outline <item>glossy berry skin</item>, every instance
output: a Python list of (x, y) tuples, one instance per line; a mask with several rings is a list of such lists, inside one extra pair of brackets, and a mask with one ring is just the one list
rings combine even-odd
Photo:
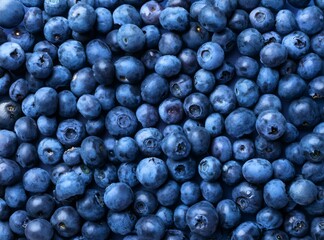
[(312, 35), (317, 33), (322, 30), (322, 26), (324, 21), (323, 14), (322, 10), (319, 8), (315, 6), (310, 6), (298, 11), (296, 15), (296, 20), (298, 25), (301, 30), (302, 31), (309, 35)]
[(230, 52), (235, 46), (236, 40), (236, 36), (234, 32), (229, 28), (225, 28), (224, 30), (218, 33), (216, 31), (212, 36), (212, 42), (218, 43), (223, 49), (226, 52)]
[(243, 213), (254, 213), (258, 212), (261, 208), (262, 202), (262, 192), (256, 186), (252, 185), (247, 182), (242, 182), (235, 187), (234, 188), (232, 192), (232, 198), (233, 200), (238, 206)]
[(138, 236), (144, 239), (148, 238), (154, 239), (161, 240), (165, 232), (165, 226), (162, 220), (158, 217), (153, 215), (148, 215), (150, 216), (143, 217), (138, 220), (135, 226), (136, 232)]
[(212, 204), (206, 201), (202, 201), (195, 204), (189, 208), (186, 214), (186, 221), (191, 231), (192, 232), (207, 237), (212, 235), (216, 230), (219, 220), (218, 215), (215, 208), (212, 205)]
[(137, 219), (135, 215), (132, 212), (128, 211), (124, 211), (120, 212), (109, 212), (107, 216), (107, 222), (109, 227), (113, 233), (115, 233), (123, 235), (129, 234), (134, 227)]
[(133, 199), (134, 198), (132, 189), (126, 184), (124, 183), (111, 183), (106, 189), (104, 195), (104, 202), (108, 208), (114, 211), (120, 211), (124, 210), (132, 203)]
[(243, 179), (242, 170), (242, 166), (236, 161), (232, 160), (225, 163), (224, 164), (222, 168), (222, 179), (224, 183), (230, 186), (233, 186), (238, 183)]
[(183, 203), (189, 206), (198, 202), (201, 196), (201, 193), (200, 188), (198, 184), (194, 182), (193, 182), (190, 181), (186, 182), (181, 185), (180, 194), (180, 198), (182, 202)]
[(12, 232), (17, 234), (22, 235), (24, 234), (24, 227), (27, 222), (30, 221), (30, 220), (26, 211), (22, 210), (18, 210), (14, 212), (13, 212), (9, 219), (9, 225)]
[(248, 79), (241, 78), (235, 83), (234, 88), (234, 92), (239, 106), (244, 107), (250, 107), (254, 105), (258, 100), (259, 96), (259, 92), (257, 84), (255, 84), (255, 82)]
[(241, 213), (235, 202), (229, 199), (225, 199), (225, 200), (220, 201), (217, 205), (216, 209), (219, 217), (219, 222), (220, 226), (226, 229), (231, 229), (239, 224), (239, 222), (241, 218)]
[(224, 60), (224, 51), (218, 43), (212, 42), (206, 42), (198, 49), (197, 56), (197, 60), (199, 64), (203, 69), (208, 70), (214, 70), (219, 67), (220, 67), (222, 63)]
[(171, 180), (167, 182), (159, 188), (156, 194), (158, 202), (163, 206), (171, 206), (175, 204), (178, 201), (180, 193), (180, 186), (174, 181)]
[(131, 52), (129, 53), (135, 52), (140, 50), (144, 47), (145, 41), (145, 37), (143, 32), (139, 27), (134, 24), (123, 24), (119, 29), (117, 35), (118, 45), (119, 43), (120, 48), (126, 52)]
[(272, 177), (273, 173), (273, 169), (271, 163), (265, 159), (257, 158), (253, 159), (251, 159), (245, 162), (242, 168), (243, 177), (250, 183), (255, 184), (260, 184), (268, 182), (268, 180)]
[(80, 152), (81, 156), (81, 157), (84, 163), (85, 164), (91, 168), (99, 167), (103, 165), (107, 156), (107, 151), (105, 147), (104, 148), (104, 143), (102, 139), (98, 137), (94, 136), (90, 136), (82, 140)]
[(163, 137), (161, 133), (158, 129), (154, 128), (143, 128), (136, 133), (135, 138), (134, 138), (142, 154), (146, 156), (159, 156), (161, 153), (161, 142), (163, 138)]
[(317, 189), (316, 185), (312, 182), (308, 180), (302, 179), (298, 179), (292, 183), (289, 189), (289, 196), (291, 197), (293, 201), (300, 205), (305, 206), (303, 205), (308, 205), (314, 201), (315, 201), (317, 194)]
[(237, 76), (244, 78), (247, 78), (251, 79), (255, 78), (259, 71), (259, 66), (257, 62), (257, 61), (252, 58), (246, 56), (242, 56), (237, 59), (235, 63), (235, 68)]
[(218, 8), (214, 8), (209, 6), (205, 6), (205, 7), (201, 9), (198, 15), (198, 20), (201, 25), (206, 29), (211, 32), (219, 32), (225, 29), (227, 21), (225, 14)]
[(294, 166), (289, 160), (285, 159), (280, 159), (273, 161), (272, 164), (273, 169), (274, 177), (283, 181), (284, 182), (286, 182), (292, 180), (296, 173), (295, 167)]
[(50, 219), (50, 221), (54, 229), (55, 229), (59, 236), (66, 237), (71, 237), (75, 235), (79, 232), (81, 228), (81, 224), (80, 221), (81, 219), (75, 208), (74, 208), (70, 206), (64, 206), (56, 209), (56, 210), (53, 214)]
[(251, 140), (247, 139), (239, 139), (234, 142), (233, 143), (233, 155), (235, 159), (241, 161), (245, 161), (252, 158), (253, 157), (255, 153), (255, 149), (254, 144)]
[(255, 222), (248, 221), (240, 224), (233, 232), (232, 237), (231, 239), (234, 240), (243, 239), (247, 239), (252, 237), (252, 239), (257, 239), (260, 237), (261, 233), (261, 232), (258, 226)]
[(275, 25), (276, 31), (280, 34), (286, 35), (297, 29), (297, 23), (295, 17), (295, 16), (290, 10), (286, 9), (281, 9), (277, 14), (275, 19), (276, 21)]
[(168, 158), (170, 159), (167, 159), (166, 163), (171, 176), (173, 179), (179, 182), (183, 182), (187, 181), (191, 179), (195, 176), (196, 172), (196, 162), (192, 159), (187, 159), (175, 161), (175, 160)]
[(232, 146), (231, 142), (228, 137), (224, 136), (220, 136), (215, 138), (211, 141), (211, 155), (217, 158), (222, 162), (225, 162), (231, 159), (232, 153)]
[(264, 32), (270, 31), (273, 27), (275, 23), (274, 15), (273, 14), (270, 10), (270, 9), (263, 7), (257, 7), (250, 12), (249, 18), (251, 23), (254, 28), (263, 33)]
[(12, 28), (20, 24), (22, 21), (24, 17), (25, 12), (23, 4), (19, 1), (13, 1), (7, 0), (5, 1), (4, 1), (0, 10), (1, 15), (0, 22), (0, 26), (4, 28)]
[(319, 134), (313, 133), (309, 134), (308, 134), (303, 137), (300, 142), (301, 148), (306, 159), (312, 162), (314, 162), (318, 163), (323, 162), (323, 147), (324, 141), (323, 137)]
[(260, 54), (260, 61), (267, 67), (276, 67), (282, 64), (286, 61), (288, 56), (288, 52), (284, 45), (283, 45), (279, 43), (272, 43), (268, 45), (267, 45), (261, 49)]
[(321, 76), (314, 78), (313, 80), (309, 82), (308, 87), (309, 87), (308, 94), (308, 95), (314, 99), (319, 98), (323, 98), (324, 94), (324, 91), (322, 83), (324, 80), (324, 78)]
[(25, 61), (25, 53), (24, 51), (19, 44), (10, 42), (5, 42), (7, 43), (3, 43), (0, 47), (0, 67), (1, 67), (8, 70), (17, 70)]
[(5, 186), (12, 185), (18, 182), (21, 177), (21, 170), (19, 166), (15, 161), (1, 157), (0, 160), (1, 171), (0, 180), (1, 185)]
[(318, 108), (316, 104), (312, 99), (305, 97), (298, 99), (291, 102), (288, 108), (288, 116), (292, 124), (293, 124), (298, 128), (304, 127), (305, 128), (313, 126), (317, 124), (319, 120), (319, 113)]
[(298, 237), (302, 237), (306, 235), (309, 229), (309, 224), (307, 220), (306, 221), (306, 217), (301, 211), (295, 210), (294, 210), (290, 212), (285, 216), (284, 227), (285, 231), (291, 236)]
[(143, 4), (140, 9), (140, 14), (142, 19), (146, 24), (150, 24), (157, 25), (159, 22), (159, 17), (163, 9), (161, 5), (158, 2), (154, 1), (150, 1), (148, 2)]
[(260, 210), (257, 215), (256, 218), (257, 223), (261, 229), (271, 230), (274, 229), (278, 228), (282, 225), (283, 221), (283, 217), (280, 211), (267, 207)]
[(304, 80), (298, 75), (294, 74), (289, 74), (291, 75), (287, 75), (280, 79), (278, 86), (278, 94), (282, 99), (291, 101), (292, 100), (301, 97), (306, 89), (306, 84)]
[(171, 77), (176, 75), (180, 72), (181, 68), (181, 61), (176, 56), (170, 55), (165, 55), (160, 57), (159, 57), (154, 68), (156, 73), (157, 73), (163, 77)]
[(23, 184), (19, 183), (18, 184), (10, 186), (7, 186), (4, 193), (4, 199), (9, 207), (13, 208), (14, 209), (21, 208), (25, 205), (27, 198), (26, 192), (25, 192)]
[(255, 127), (256, 118), (254, 113), (250, 110), (246, 108), (240, 107), (230, 113), (225, 120), (225, 127), (226, 131), (230, 136), (235, 138), (239, 138), (245, 135), (251, 134), (254, 131)]
[(317, 217), (319, 218), (314, 218), (312, 221), (310, 231), (312, 236), (315, 240), (323, 238), (324, 235), (323, 230), (322, 223), (323, 225), (323, 217)]
[(317, 54), (313, 53), (308, 53), (310, 54), (305, 55), (300, 61), (297, 68), (297, 72), (303, 79), (310, 80), (318, 76), (318, 75), (321, 71), (322, 70), (321, 59)]
[(80, 3), (71, 7), (68, 14), (69, 27), (74, 31), (78, 32), (79, 33), (84, 33), (90, 31), (93, 26), (94, 26), (96, 19), (96, 14), (94, 10), (90, 5), (84, 3)]
[(206, 181), (215, 181), (220, 177), (221, 173), (221, 166), (222, 166), (220, 162), (217, 158), (211, 156), (207, 156), (201, 160), (198, 166), (198, 171), (201, 178)]
[(31, 220), (27, 225), (25, 229), (25, 235), (28, 239), (32, 240), (41, 239), (48, 240), (52, 239), (52, 237), (54, 233), (53, 229), (51, 225), (48, 221), (44, 219), (39, 218), (37, 219)]
[(24, 188), (25, 190), (30, 192), (37, 193), (45, 192), (49, 186), (50, 184), (50, 177), (48, 173), (48, 172), (43, 169), (39, 168), (32, 168), (25, 173), (23, 177), (23, 182)]
[(200, 185), (201, 194), (204, 199), (213, 204), (215, 204), (221, 200), (223, 196), (223, 189), (221, 185), (219, 183), (215, 182), (210, 182), (202, 181)]
[(300, 31), (294, 31), (284, 37), (282, 43), (286, 48), (288, 52), (289, 57), (293, 59), (299, 59), (309, 51), (310, 47), (310, 38), (304, 32)]
[(150, 192), (142, 190), (139, 190), (141, 191), (137, 191), (134, 195), (133, 208), (133, 210), (137, 215), (142, 216), (146, 216), (153, 213), (156, 209), (158, 206), (158, 204), (157, 197)]
[(264, 44), (264, 40), (260, 32), (257, 30), (253, 28), (249, 28), (244, 30), (238, 35), (237, 40), (237, 45), (239, 52), (243, 55), (251, 57), (255, 56), (259, 53), (262, 48)]
[(155, 189), (159, 187), (166, 181), (167, 177), (167, 169), (166, 165), (163, 160), (160, 159), (155, 157), (150, 157), (152, 158), (145, 158), (141, 160), (137, 166), (136, 173), (137, 178), (142, 185), (147, 188), (151, 189)]
[(55, 196), (58, 201), (63, 201), (75, 196), (81, 195), (84, 193), (85, 189), (85, 183), (81, 176), (76, 173), (76, 172), (72, 171), (64, 174), (59, 177), (55, 187)]
[(178, 133), (171, 133), (162, 140), (161, 144), (161, 148), (164, 153), (165, 154), (170, 158), (174, 159), (175, 160), (180, 160), (188, 156), (191, 150), (191, 145), (187, 138), (184, 134)]
[(211, 103), (214, 110), (215, 111), (222, 114), (228, 114), (234, 110), (236, 106), (236, 98), (233, 90), (226, 85), (219, 85), (215, 87), (215, 88), (211, 93), (209, 97), (209, 99)]
[(159, 18), (160, 23), (163, 28), (170, 31), (177, 31), (181, 32), (185, 31), (188, 27), (189, 23), (189, 13), (184, 8), (180, 7), (168, 7), (161, 11)]
[(249, 14), (245, 11), (241, 9), (236, 9), (233, 13), (231, 17), (228, 22), (229, 27), (234, 31), (237, 32), (239, 32), (243, 30), (248, 27), (249, 21)]
[(280, 112), (271, 110), (269, 110), (261, 112), (256, 121), (256, 129), (259, 134), (267, 140), (276, 140), (280, 138), (285, 132), (287, 127), (286, 119), (285, 118)]

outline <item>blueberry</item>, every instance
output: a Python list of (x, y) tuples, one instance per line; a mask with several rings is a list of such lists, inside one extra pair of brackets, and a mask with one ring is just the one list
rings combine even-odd
[(266, 207), (262, 209), (257, 213), (256, 218), (257, 223), (260, 227), (262, 229), (270, 230), (278, 228), (282, 225), (283, 221), (283, 217), (280, 211), (273, 209), (269, 207)]
[[(155, 215), (159, 217), (163, 221), (165, 226), (167, 227), (171, 227), (173, 224), (173, 211), (169, 208), (164, 207), (160, 207), (157, 211)], [(168, 236), (172, 237), (176, 235), (182, 235), (184, 238), (184, 235), (182, 231), (178, 230), (167, 230), (166, 232), (166, 236)]]
[(201, 25), (210, 32), (219, 32), (226, 28), (227, 21), (226, 17), (223, 11), (217, 7), (206, 6), (202, 8), (198, 14), (198, 20)]
[(37, 124), (39, 132), (44, 136), (45, 136), (49, 137), (54, 135), (57, 127), (57, 119), (54, 117), (49, 117), (42, 115), (37, 119)]
[(251, 221), (247, 221), (242, 223), (233, 231), (232, 238), (233, 240), (240, 239), (247, 239), (245, 238), (257, 239), (259, 238), (261, 234), (261, 230), (260, 229), (256, 223)]
[(156, 73), (157, 73), (163, 77), (171, 77), (176, 75), (180, 72), (181, 68), (181, 61), (176, 56), (170, 55), (165, 55), (160, 57), (159, 57), (154, 68)]
[[(141, 16), (134, 6), (127, 4), (122, 4), (116, 8), (113, 12), (113, 20), (114, 24), (120, 25), (129, 24), (134, 24), (138, 26), (140, 26), (142, 22)], [(118, 2), (114, 0), (112, 0), (115, 2)]]
[(192, 148), (190, 143), (185, 135), (180, 133), (172, 133), (164, 137), (161, 143), (161, 148), (164, 154), (170, 158), (174, 159), (175, 160), (180, 160), (187, 157), (189, 154)]
[(254, 113), (250, 110), (246, 108), (238, 108), (230, 113), (225, 120), (225, 128), (227, 133), (232, 137), (239, 138), (245, 135), (251, 134), (254, 131), (255, 127), (256, 118)]
[(108, 62), (110, 62), (110, 61), (112, 57), (111, 51), (107, 44), (103, 41), (99, 39), (92, 39), (86, 46), (86, 54), (88, 62), (92, 65), (93, 65), (98, 61), (102, 59)]
[(69, 27), (69, 23), (67, 19), (63, 17), (57, 16), (59, 17), (53, 17), (48, 20), (44, 26), (44, 35), (47, 41), (54, 44), (60, 44), (64, 42), (69, 39), (71, 32), (71, 31)]
[(242, 182), (233, 188), (232, 193), (232, 198), (234, 202), (235, 202), (243, 213), (247, 213), (252, 214), (256, 213), (261, 209), (262, 201), (263, 203), (262, 196), (262, 191), (255, 186), (250, 184), (247, 182)]
[(160, 187), (157, 192), (156, 195), (158, 202), (163, 206), (171, 206), (175, 204), (178, 201), (180, 193), (180, 186), (175, 181), (171, 180), (170, 180)]
[(222, 167), (222, 179), (224, 183), (230, 186), (233, 186), (238, 183), (243, 179), (242, 168), (242, 167), (237, 161), (231, 160), (229, 161), (224, 163)]
[(294, 178), (296, 171), (294, 166), (289, 160), (285, 159), (279, 159), (272, 162), (274, 177), (281, 180), (285, 182), (292, 180)]
[(191, 77), (185, 74), (180, 74), (174, 79), (170, 82), (170, 91), (171, 95), (177, 98), (179, 98), (181, 99), (186, 97), (192, 92), (193, 88), (193, 82)]
[(288, 56), (288, 52), (285, 46), (279, 43), (271, 43), (262, 48), (260, 54), (260, 61), (267, 67), (277, 67), (282, 64), (286, 61)]
[(81, 176), (79, 176), (76, 172), (72, 171), (64, 174), (59, 177), (55, 187), (55, 196), (58, 201), (63, 201), (76, 196), (81, 195), (84, 193), (85, 189), (85, 183)]
[(39, 159), (45, 164), (51, 164), (53, 165), (59, 162), (61, 159), (63, 155), (64, 150), (62, 145), (61, 144), (57, 139), (51, 138), (43, 138), (45, 139), (41, 140), (38, 146), (37, 151)]
[(202, 197), (209, 202), (213, 204), (215, 204), (219, 202), (222, 199), (223, 195), (223, 189), (221, 185), (219, 183), (215, 182), (210, 182), (202, 181), (200, 184), (200, 188)]
[(234, 142), (233, 143), (233, 155), (236, 160), (245, 161), (252, 158), (253, 157), (255, 153), (255, 149), (254, 144), (250, 139), (239, 139)]
[(235, 202), (229, 199), (225, 199), (225, 200), (220, 201), (217, 205), (216, 209), (219, 217), (219, 222), (220, 226), (226, 229), (231, 229), (239, 224), (241, 217), (241, 213)]
[(148, 156), (159, 156), (161, 153), (161, 142), (163, 138), (163, 137), (159, 130), (155, 128), (143, 128), (137, 132), (135, 136), (135, 140), (138, 145), (139, 149), (143, 155)]
[(278, 33), (284, 35), (286, 35), (292, 32), (293, 31), (297, 30), (297, 24), (294, 13), (287, 9), (281, 9), (277, 14), (275, 20), (275, 28)]
[(74, 236), (80, 231), (81, 227), (80, 217), (77, 211), (73, 207), (69, 206), (63, 206), (58, 208), (57, 208), (53, 214), (50, 219), (50, 221), (54, 229), (55, 229), (59, 236), (66, 237), (70, 237)]
[(214, 88), (216, 81), (215, 77), (212, 73), (212, 72), (202, 69), (201, 69), (197, 71), (194, 76), (194, 86), (197, 91), (205, 94), (208, 93), (210, 93)]
[(20, 24), (22, 21), (24, 17), (25, 12), (23, 4), (19, 1), (15, 0), (5, 0), (2, 5), (0, 9), (0, 16), (1, 14), (0, 22), (0, 26), (4, 28), (12, 28)]
[(299, 61), (299, 63), (297, 68), (297, 72), (303, 79), (310, 80), (318, 76), (320, 73), (322, 69), (322, 61), (320, 57), (316, 54), (314, 53), (310, 53), (306, 55)]
[(249, 18), (252, 26), (259, 31), (263, 33), (269, 31), (273, 28), (275, 23), (275, 19), (273, 14), (269, 8), (263, 7), (257, 7), (250, 12)]
[(273, 174), (273, 169), (271, 163), (265, 159), (259, 158), (255, 158), (249, 160), (245, 162), (242, 168), (243, 177), (250, 183), (255, 184), (263, 184), (269, 181), (271, 178)]
[(100, 191), (93, 189), (88, 189), (85, 193), (83, 197), (76, 202), (76, 209), (79, 215), (83, 218), (88, 221), (97, 221), (101, 219), (105, 214), (106, 213), (105, 208), (105, 206), (103, 198), (103, 193)]
[(132, 212), (128, 211), (124, 211), (122, 212), (109, 212), (107, 218), (107, 222), (109, 227), (113, 233), (124, 235), (131, 233), (131, 232), (134, 227), (136, 223), (137, 218), (136, 217)]
[(44, 87), (37, 90), (34, 96), (35, 106), (35, 110), (40, 114), (47, 116), (53, 115), (56, 111), (58, 103), (58, 97), (57, 92), (55, 89), (48, 87)]
[(323, 26), (324, 18), (323, 13), (321, 9), (315, 6), (310, 6), (298, 11), (296, 15), (296, 19), (298, 26), (300, 30), (309, 35), (312, 35), (317, 33), (322, 30)]
[(124, 163), (119, 166), (117, 174), (118, 174), (118, 180), (127, 184), (131, 187), (132, 187), (136, 186), (139, 182), (136, 177), (136, 164), (134, 163)]
[(323, 98), (324, 94), (324, 89), (323, 85), (324, 79), (322, 76), (319, 76), (310, 81), (308, 85), (309, 89), (308, 90), (308, 95), (314, 99), (320, 98), (319, 99)]
[(106, 222), (92, 222), (88, 221), (84, 223), (81, 229), (82, 235), (84, 237), (89, 239), (94, 238), (98, 238), (107, 239), (110, 233), (110, 230)]
[(39, 218), (37, 219), (31, 220), (26, 226), (25, 231), (25, 235), (28, 239), (33, 240), (41, 239), (48, 240), (52, 239), (54, 232), (53, 228), (50, 223), (47, 220)]
[(214, 208), (212, 204), (206, 201), (202, 201), (195, 204), (189, 208), (186, 214), (186, 221), (191, 231), (191, 232), (196, 233), (205, 237), (211, 236), (216, 230), (219, 220), (219, 218), (215, 208)]
[(58, 126), (56, 134), (59, 141), (64, 145), (70, 147), (68, 146), (73, 146), (77, 145), (81, 142), (85, 135), (85, 128), (83, 124), (79, 121), (74, 119), (69, 119), (61, 122)]
[(5, 42), (7, 43), (3, 43), (0, 47), (0, 67), (3, 67), (4, 69), (11, 70), (16, 70), (20, 67), (22, 66), (25, 61), (25, 53), (21, 46), (19, 44), (12, 42)]
[(154, 74), (150, 74), (142, 81), (141, 86), (141, 94), (143, 101), (144, 101), (150, 104), (157, 104), (161, 102), (162, 100), (166, 98), (169, 91), (169, 86), (167, 80), (156, 73), (152, 73)]
[(127, 137), (122, 137), (124, 138), (120, 138), (116, 143), (114, 151), (118, 160), (122, 162), (130, 162), (135, 160), (137, 155), (139, 151), (139, 147), (137, 143), (133, 138)]
[[(108, 111), (114, 107), (115, 105), (115, 94), (114, 89), (108, 87), (104, 85), (99, 85), (95, 90), (94, 96), (97, 98), (101, 105), (102, 110), (107, 111)], [(73, 103), (73, 111), (76, 110), (76, 103), (73, 97), (71, 96)]]
[(141, 160), (137, 166), (136, 173), (137, 178), (142, 185), (147, 188), (154, 189), (158, 188), (159, 187), (166, 181), (167, 177), (167, 167), (163, 160), (160, 159), (155, 157), (150, 157), (152, 158), (145, 158)]
[(71, 7), (68, 14), (68, 18), (69, 26), (72, 30), (80, 33), (84, 33), (90, 31), (93, 27), (95, 24), (96, 19), (96, 15), (95, 11), (90, 5), (82, 3), (78, 3)]
[(125, 51), (126, 52), (130, 52), (130, 53), (139, 51), (140, 50), (144, 47), (145, 41), (145, 37), (143, 32), (139, 27), (134, 24), (123, 24), (119, 29), (117, 35), (118, 43), (121, 49)]
[(238, 35), (237, 40), (237, 45), (239, 52), (243, 55), (252, 57), (257, 55), (260, 51), (262, 48), (264, 44), (264, 40), (260, 32), (257, 30), (253, 28), (249, 28), (244, 30)]
[(323, 229), (323, 217), (317, 217), (319, 218), (314, 218), (311, 223), (311, 229), (310, 229), (312, 237), (317, 240), (318, 239), (319, 239), (323, 238), (324, 234)]
[(293, 59), (299, 59), (303, 56), (309, 51), (310, 47), (310, 38), (304, 32), (298, 31), (294, 31), (284, 37), (282, 43), (286, 48), (288, 52), (289, 57)]
[(24, 51), (27, 51), (31, 49), (35, 42), (35, 37), (30, 33), (23, 28), (19, 27), (17, 28), (16, 28), (7, 35), (7, 40), (11, 42), (17, 43), (21, 46)]
[(201, 196), (201, 193), (199, 185), (197, 183), (190, 181), (186, 182), (185, 182), (181, 185), (180, 194), (181, 194), (180, 198), (183, 204), (189, 205), (189, 206), (198, 202)]
[(159, 115), (162, 121), (167, 124), (174, 124), (180, 122), (182, 119), (184, 114), (183, 105), (182, 101), (176, 98), (172, 97), (170, 97), (161, 102), (158, 109)]
[(103, 167), (99, 168), (96, 168), (94, 171), (94, 178), (95, 182), (99, 187), (104, 189), (105, 188), (110, 184), (117, 181), (117, 169), (114, 165), (107, 163), (109, 164), (105, 164)]
[(249, 23), (249, 14), (245, 11), (241, 9), (236, 9), (233, 13), (231, 17), (228, 22), (228, 26), (234, 31), (238, 32), (242, 31), (248, 27)]
[(323, 57), (324, 55), (324, 46), (323, 41), (324, 33), (322, 30), (321, 32), (313, 36), (311, 40), (311, 47), (313, 51), (321, 57)]
[(269, 230), (264, 232), (263, 239), (266, 240), (278, 239), (287, 240), (289, 239), (288, 235), (283, 231), (279, 230), (275, 229), (277, 230)]
[(310, 0), (300, 0), (302, 1), (298, 0), (288, 0), (288, 3), (292, 5), (294, 7), (299, 8), (303, 8), (307, 7), (307, 6), (310, 2)]
[(295, 142), (288, 145), (285, 150), (285, 157), (290, 161), (298, 165), (302, 165), (306, 160), (304, 156), (300, 145), (298, 142)]
[(14, 234), (10, 228), (10, 226), (8, 222), (6, 221), (1, 221), (0, 224), (0, 237), (3, 239), (13, 240), (14, 238)]
[(77, 101), (77, 109), (82, 116), (86, 119), (88, 120), (92, 120), (98, 117), (99, 117), (100, 114), (102, 109), (101, 110), (101, 105), (99, 101), (94, 95), (88, 94), (82, 94)]
[(18, 141), (17, 136), (15, 133), (15, 132), (7, 130), (3, 129), (5, 130), (0, 130), (0, 142), (2, 146), (2, 148), (0, 151), (0, 157), (2, 157), (6, 158), (12, 156), (15, 152), (18, 146)]
[(16, 183), (20, 180), (21, 176), (21, 170), (19, 166), (15, 161), (8, 159), (0, 157), (0, 167), (1, 165), (0, 172), (0, 181), (1, 185), (5, 186), (12, 185)]
[(280, 138), (285, 132), (287, 127), (287, 123), (285, 118), (280, 112), (273, 110), (268, 110), (260, 113), (256, 121), (256, 129), (259, 134), (267, 140), (276, 140)]
[(190, 22), (190, 26), (187, 32), (185, 32), (182, 36), (182, 40), (186, 46), (192, 49), (197, 50), (201, 45), (209, 40), (209, 32), (203, 27), (202, 27), (200, 23), (196, 22)]
[(257, 61), (252, 58), (246, 56), (242, 56), (237, 59), (235, 63), (235, 68), (237, 76), (245, 78), (249, 78), (252, 79), (256, 77), (259, 71), (259, 66), (257, 62)]
[(141, 103), (142, 99), (141, 100), (141, 95), (140, 88), (133, 85), (127, 84), (122, 84), (118, 86), (116, 90), (116, 98), (118, 103), (122, 106), (127, 107), (133, 109), (138, 107)]
[(140, 10), (140, 14), (142, 19), (144, 23), (148, 24), (152, 24), (157, 25), (159, 22), (159, 17), (163, 9), (161, 5), (158, 2), (154, 1), (148, 1), (141, 6)]
[(46, 80), (46, 85), (55, 89), (57, 89), (61, 87), (65, 87), (68, 86), (72, 78), (72, 76), (71, 72), (67, 68), (60, 65), (57, 65), (53, 67), (53, 70), (51, 75), (47, 81)]
[(218, 136), (211, 141), (211, 155), (217, 158), (222, 162), (225, 162), (231, 159), (232, 155), (232, 144), (229, 138), (225, 136)]
[(301, 139), (300, 144), (302, 152), (306, 159), (307, 160), (318, 163), (323, 162), (324, 158), (323, 151), (324, 137), (320, 134), (315, 133), (311, 133), (306, 135)]
[(302, 166), (301, 172), (304, 178), (313, 182), (313, 183), (317, 183), (323, 181), (324, 177), (322, 173), (324, 165), (323, 163), (316, 163), (308, 161)]
[(180, 37), (178, 34), (169, 32), (167, 32), (162, 34), (158, 44), (158, 49), (161, 53), (163, 55), (176, 55), (181, 50), (182, 46), (182, 42)]
[(173, 160), (169, 158), (168, 158), (166, 162), (166, 164), (168, 168), (170, 174), (173, 179), (179, 182), (183, 182), (187, 181), (191, 179), (195, 176), (196, 172), (196, 164), (195, 160), (188, 158), (190, 159), (178, 160)]
[(4, 198), (8, 206), (14, 209), (21, 208), (25, 205), (27, 199), (27, 195), (24, 189), (24, 188), (23, 184), (19, 183), (18, 184), (6, 187), (5, 192)]
[(23, 181), (24, 189), (27, 191), (34, 193), (38, 193), (45, 192), (48, 188), (50, 185), (50, 177), (47, 171), (43, 169), (39, 168), (32, 168), (25, 173), (23, 177)]
[(20, 235), (24, 235), (24, 233), (26, 225), (30, 220), (26, 211), (22, 210), (18, 210), (14, 212), (13, 213), (9, 219), (9, 224), (11, 231), (15, 233)]
[(186, 9), (185, 9), (181, 7), (166, 7), (165, 9), (161, 11), (159, 18), (159, 21), (162, 27), (167, 30), (172, 31), (177, 31), (181, 32), (185, 31), (188, 27), (189, 23), (189, 14)]
[(280, 112), (282, 108), (282, 104), (280, 99), (275, 95), (271, 94), (265, 94), (261, 96), (260, 96), (259, 100), (254, 109), (254, 113), (258, 116), (261, 112), (269, 110), (275, 110), (279, 112)]
[(105, 123), (105, 125), (109, 133), (114, 136), (128, 136), (134, 134), (136, 130), (138, 124), (137, 121), (135, 114), (129, 109), (125, 107), (119, 106), (117, 106), (110, 110), (106, 116)]
[(201, 93), (193, 93), (191, 94), (185, 98), (183, 106), (185, 112), (189, 118), (196, 120), (205, 119), (209, 113), (211, 105), (207, 96)]
[(86, 62), (86, 56), (85, 51), (83, 46), (79, 41), (71, 40), (67, 40), (59, 46), (58, 53), (58, 58), (60, 63), (64, 66), (70, 70), (74, 70), (73, 71), (81, 69), (85, 64)]
[(234, 87), (234, 91), (238, 104), (242, 107), (250, 107), (254, 105), (258, 100), (259, 96), (258, 86), (255, 82), (248, 79), (241, 78), (235, 83)]
[(159, 29), (156, 26), (152, 25), (148, 25), (144, 27), (143, 26), (142, 30), (145, 36), (145, 44), (146, 48), (155, 48), (158, 44), (161, 38), (161, 34)]
[(84, 163), (91, 168), (99, 167), (103, 165), (108, 154), (103, 141), (101, 138), (94, 136), (90, 136), (82, 140), (80, 152), (81, 156), (81, 157)]
[(159, 117), (157, 109), (153, 106), (149, 104), (144, 103), (137, 108), (136, 113), (137, 120), (141, 123), (142, 127), (151, 127), (155, 126), (158, 122), (159, 121)]
[(282, 146), (280, 142), (281, 141), (272, 141), (268, 140), (263, 137), (259, 135), (255, 138), (255, 143), (254, 141), (256, 152), (258, 157), (264, 158), (270, 160), (278, 159), (280, 157), (282, 150)]
[(135, 226), (136, 232), (139, 237), (145, 239), (153, 239), (160, 240), (162, 239), (164, 234), (165, 234), (165, 226), (162, 220), (158, 217), (153, 215), (148, 215), (150, 216), (143, 217), (138, 220)]
[(295, 202), (300, 205), (308, 205), (314, 201), (315, 201), (317, 194), (317, 190), (316, 185), (312, 182), (308, 180), (300, 179), (298, 179), (292, 183), (289, 189), (289, 195), (292, 199)]
[(285, 216), (284, 227), (285, 231), (291, 236), (298, 237), (302, 237), (306, 235), (309, 229), (309, 224), (305, 216), (302, 212), (297, 210), (294, 210), (290, 212)]
[(287, 100), (292, 100), (301, 97), (306, 89), (306, 84), (304, 80), (299, 75), (293, 74), (289, 74), (291, 75), (287, 75), (280, 79), (278, 86), (278, 94), (282, 99)]
[(16, 152), (15, 159), (16, 161), (21, 167), (26, 168), (32, 167), (37, 163), (38, 159), (37, 150), (35, 146), (33, 144), (29, 143), (21, 143), (18, 147)]
[(106, 34), (112, 29), (113, 25), (113, 20), (111, 12), (107, 9), (103, 7), (98, 7), (95, 9), (96, 15), (96, 30), (101, 33)]
[(219, 85), (215, 87), (215, 88), (211, 93), (209, 97), (209, 99), (212, 105), (213, 109), (217, 112), (221, 114), (228, 114), (234, 110), (236, 106), (236, 98), (233, 90), (226, 85)]
[(205, 120), (205, 128), (210, 134), (213, 137), (221, 135), (224, 129), (224, 119), (221, 114), (217, 113), (211, 113), (210, 116), (209, 114)]
[(200, 46), (198, 50), (197, 55), (197, 60), (199, 64), (203, 69), (208, 70), (214, 70), (222, 65), (222, 64), (224, 60), (224, 51), (218, 43), (212, 42), (207, 42)]
[(158, 206), (157, 197), (153, 194), (150, 192), (141, 190), (136, 192), (134, 197), (133, 208), (135, 213), (141, 216), (146, 216), (153, 213), (156, 209)]

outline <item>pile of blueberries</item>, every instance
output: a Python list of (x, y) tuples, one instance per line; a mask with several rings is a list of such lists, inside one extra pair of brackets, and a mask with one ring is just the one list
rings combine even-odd
[(0, 0), (0, 240), (106, 240), (298, 240), (324, 240), (324, 66), (324, 0), (164, 0)]

